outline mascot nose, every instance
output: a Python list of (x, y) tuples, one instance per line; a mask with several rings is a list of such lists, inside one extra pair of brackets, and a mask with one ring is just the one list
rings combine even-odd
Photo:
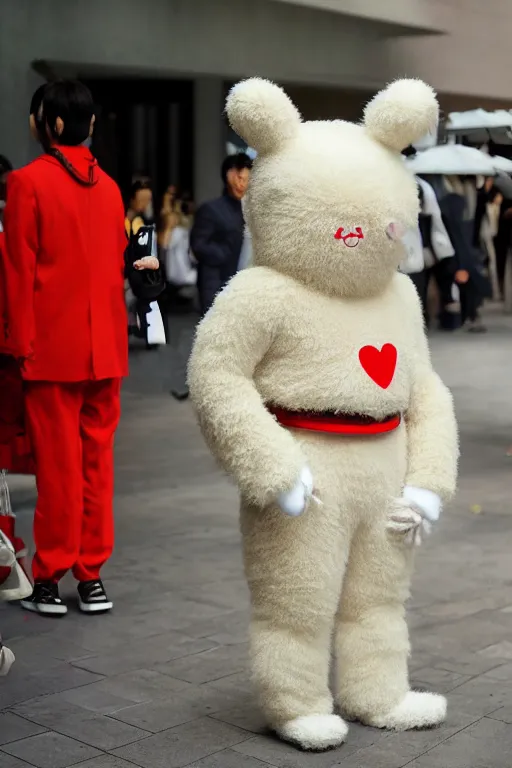
[(386, 229), (386, 234), (390, 240), (395, 241), (399, 240), (404, 237), (406, 229), (404, 225), (399, 222), (391, 222)]

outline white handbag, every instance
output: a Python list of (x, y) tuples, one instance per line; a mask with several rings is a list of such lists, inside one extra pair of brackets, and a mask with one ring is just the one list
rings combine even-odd
[(174, 286), (181, 287), (195, 285), (197, 280), (197, 269), (190, 250), (189, 237), (189, 233), (187, 229), (183, 227), (176, 227), (172, 232), (169, 244), (166, 249), (166, 273), (167, 281)]

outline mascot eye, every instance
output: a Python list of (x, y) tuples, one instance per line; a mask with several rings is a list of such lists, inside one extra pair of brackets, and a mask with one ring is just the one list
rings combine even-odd
[(361, 227), (358, 226), (352, 231), (345, 232), (345, 229), (342, 227), (339, 228), (334, 235), (334, 238), (343, 242), (345, 246), (350, 247), (356, 247), (359, 243), (360, 240), (364, 240), (365, 236)]

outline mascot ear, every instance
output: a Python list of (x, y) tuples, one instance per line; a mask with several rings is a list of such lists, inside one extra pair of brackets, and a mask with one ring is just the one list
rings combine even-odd
[(239, 83), (232, 88), (226, 102), (226, 110), (229, 121), (234, 131), (246, 141), (248, 145), (261, 154), (271, 153), (278, 150), (285, 142), (295, 136), (301, 123), (301, 117), (297, 109), (290, 99), (282, 89), (270, 81), (258, 78), (252, 78)]
[(439, 107), (434, 90), (423, 81), (411, 79), (396, 80), (382, 91), (376, 95), (366, 107), (364, 115), (364, 124), (370, 136), (377, 141), (389, 148), (400, 152), (429, 133), (433, 133), (437, 128), (439, 117)]

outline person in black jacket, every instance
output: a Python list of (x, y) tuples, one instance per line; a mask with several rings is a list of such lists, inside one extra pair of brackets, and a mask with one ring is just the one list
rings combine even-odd
[(202, 316), (208, 311), (217, 295), (237, 271), (244, 238), (244, 221), (241, 202), (247, 190), (253, 161), (244, 153), (228, 156), (223, 162), (221, 172), (224, 189), (222, 196), (212, 201), (205, 203), (198, 209), (190, 237), (191, 250), (198, 264), (198, 288), (200, 307)]

